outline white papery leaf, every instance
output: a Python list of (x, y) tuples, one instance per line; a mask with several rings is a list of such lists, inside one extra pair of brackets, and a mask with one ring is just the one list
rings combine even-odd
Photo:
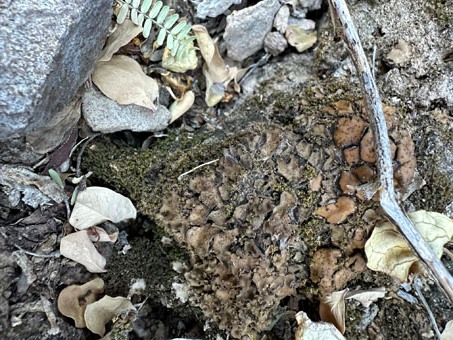
[(92, 186), (79, 193), (71, 215), (69, 221), (71, 225), (78, 229), (84, 229), (101, 223), (106, 221), (110, 221), (116, 223), (124, 220), (136, 218), (136, 210), (130, 199), (107, 188)]
[(68, 235), (62, 238), (60, 244), (60, 254), (85, 266), (87, 270), (93, 273), (100, 273), (105, 272), (106, 259), (99, 253), (91, 241), (87, 230), (82, 230)]

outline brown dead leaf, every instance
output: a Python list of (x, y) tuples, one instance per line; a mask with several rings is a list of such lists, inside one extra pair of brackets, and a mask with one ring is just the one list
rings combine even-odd
[(84, 229), (101, 223), (106, 221), (110, 221), (114, 223), (129, 219), (136, 219), (136, 210), (129, 198), (115, 192), (107, 188), (93, 186), (86, 189), (78, 194), (74, 207), (69, 220), (71, 225), (78, 229)]
[(153, 103), (158, 96), (158, 85), (156, 81), (144, 73), (140, 65), (132, 58), (120, 55), (114, 56), (108, 61), (103, 61), (96, 63), (92, 77), (93, 81), (106, 96), (123, 105), (134, 104), (155, 110), (156, 106)]
[(75, 322), (75, 326), (78, 328), (82, 328), (86, 327), (84, 316), (85, 310), (88, 304), (96, 301), (98, 295), (104, 292), (104, 282), (101, 278), (97, 278), (82, 285), (71, 285), (63, 289), (59, 294), (57, 303), (58, 309), (64, 316), (71, 317)]
[(320, 340), (318, 339), (327, 340), (346, 340), (343, 336), (334, 325), (324, 322), (314, 322), (310, 320), (305, 312), (301, 311), (296, 314), (296, 318), (298, 325), (295, 338), (297, 340)]
[(201, 25), (194, 25), (192, 29), (196, 37), (199, 48), (205, 62), (203, 66), (203, 73), (206, 79), (206, 90), (205, 101), (209, 107), (214, 106), (221, 101), (224, 96), (227, 87), (231, 80), (235, 80), (235, 90), (239, 92), (240, 88), (237, 82), (243, 74), (243, 70), (240, 70), (236, 67), (228, 67), (222, 58), (216, 45), (215, 45), (205, 27)]
[(93, 273), (100, 273), (105, 272), (106, 259), (99, 253), (93, 244), (88, 233), (88, 230), (82, 230), (63, 237), (60, 242), (60, 254), (85, 266), (87, 270)]
[[(370, 269), (383, 272), (397, 278), (401, 281), (406, 281), (409, 273), (418, 273), (422, 271), (421, 264), (406, 241), (393, 224), (387, 222), (380, 226), (376, 227), (373, 231), (371, 236), (365, 245), (365, 252), (368, 259), (367, 265)], [(422, 210), (407, 214), (421, 235), (429, 244), (439, 259), (442, 255), (443, 246), (450, 240), (453, 235), (453, 220), (439, 213)]]
[(101, 299), (95, 302), (88, 305), (85, 311), (84, 318), (86, 323), (86, 327), (92, 332), (104, 337), (105, 331), (105, 325), (109, 322), (115, 317), (121, 314), (132, 310), (132, 311), (136, 312), (137, 311), (131, 301), (124, 297), (111, 297), (107, 295)]
[(104, 48), (101, 53), (101, 58), (100, 56), (99, 61), (109, 61), (116, 52), (123, 46), (127, 44), (135, 37), (143, 31), (143, 27), (141, 25), (137, 25), (133, 24), (131, 20), (127, 19), (120, 25), (118, 25), (116, 30), (109, 37)]

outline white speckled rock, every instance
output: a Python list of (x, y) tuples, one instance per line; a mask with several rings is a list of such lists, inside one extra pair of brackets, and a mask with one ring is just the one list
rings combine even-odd
[(0, 140), (9, 138), (22, 136), (45, 127), (54, 114), (62, 110), (74, 96), (87, 77), (102, 47), (111, 21), (112, 0), (89, 1), (81, 0), (30, 0), (28, 1), (2, 1), (0, 13), (0, 92)]
[(281, 6), (278, 0), (263, 0), (252, 6), (233, 13), (227, 17), (227, 23), (224, 36), (229, 57), (234, 60), (241, 61), (252, 55), (263, 47), (265, 37), (271, 30), (274, 18)]
[(170, 113), (168, 109), (162, 105), (158, 105), (156, 111), (137, 105), (120, 105), (104, 95), (99, 91), (93, 87), (86, 92), (83, 97), (82, 113), (89, 126), (95, 131), (106, 133), (111, 133), (124, 130), (131, 130), (136, 132), (153, 131), (157, 131), (165, 129), (168, 125), (170, 120)]

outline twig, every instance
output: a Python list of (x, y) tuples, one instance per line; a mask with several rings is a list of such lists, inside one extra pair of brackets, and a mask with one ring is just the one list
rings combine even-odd
[(178, 181), (180, 181), (183, 177), (192, 172), (198, 169), (207, 165), (209, 165), (218, 161), (219, 161), (219, 159), (215, 159), (215, 160), (210, 161), (197, 166), (190, 170), (178, 176)]
[(359, 77), (374, 134), (378, 163), (380, 190), (380, 203), (383, 209), (389, 218), (399, 229), (417, 255), (428, 268), (438, 283), (453, 304), (453, 278), (441, 262), (436, 256), (426, 241), (420, 235), (413, 224), (400, 207), (397, 201), (393, 184), (393, 171), (388, 133), (382, 109), (382, 104), (376, 84), (353, 22), (346, 4), (344, 0), (329, 0), (332, 9), (339, 21), (343, 29), (343, 38), (348, 47)]
[(431, 310), (422, 292), (422, 284), (420, 279), (417, 275), (413, 281), (413, 285), (415, 289), (420, 300), (427, 312), (432, 325), (438, 339), (440, 340), (441, 338), (441, 334), (437, 325), (434, 315)]

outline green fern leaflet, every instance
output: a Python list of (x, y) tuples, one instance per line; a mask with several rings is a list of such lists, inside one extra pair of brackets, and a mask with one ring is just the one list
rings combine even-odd
[(117, 19), (117, 24), (122, 24), (128, 16), (134, 24), (139, 25), (143, 27), (143, 35), (146, 39), (149, 37), (154, 25), (159, 28), (156, 41), (158, 46), (162, 46), (166, 42), (166, 46), (171, 52), (171, 56), (179, 60), (188, 52), (189, 43), (196, 37), (188, 35), (192, 26), (184, 20), (178, 22), (179, 14), (170, 14), (170, 7), (166, 5), (161, 1), (157, 1), (153, 3), (153, 0), (116, 0), (119, 8)]

